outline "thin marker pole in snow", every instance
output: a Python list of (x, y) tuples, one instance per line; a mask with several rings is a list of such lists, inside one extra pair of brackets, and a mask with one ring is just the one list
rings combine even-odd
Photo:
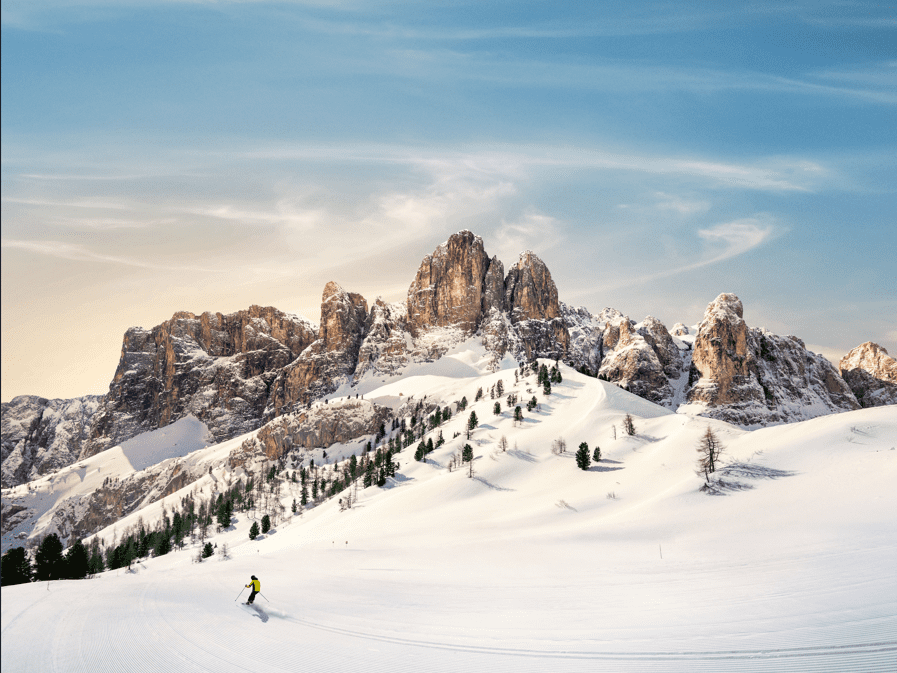
[(662, 552), (662, 547), (659, 543), (660, 557), (662, 559), (663, 559)]

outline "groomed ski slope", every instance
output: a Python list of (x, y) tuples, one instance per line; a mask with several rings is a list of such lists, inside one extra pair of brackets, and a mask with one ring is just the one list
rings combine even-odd
[[(177, 552), (90, 580), (8, 587), (2, 589), (2, 671), (491, 671), (890, 671), (897, 666), (897, 407), (869, 409), (749, 432), (717, 421), (674, 414), (608, 384), (562, 368), (564, 379), (521, 426), (514, 428), (509, 409), (496, 418), (488, 394), (441, 428), (448, 442), (420, 464), (412, 460), (413, 447), (401, 453), (399, 476), (384, 488), (360, 489), (357, 504), (342, 513), (335, 501), (326, 502), (252, 543), (246, 535), (252, 521), (239, 512), (235, 526), (212, 539), (231, 548), (231, 559), (191, 563), (196, 549)], [(489, 387), (499, 378), (513, 392), (513, 371), (468, 378), (424, 376), (401, 379), (365, 394), (366, 399), (425, 394), (444, 403)], [(694, 468), (697, 441), (709, 424), (725, 444), (729, 489), (718, 495), (701, 494)], [(460, 433), (472, 409), (481, 421), (473, 436), (475, 475), (444, 469), (450, 455), (467, 441)], [(574, 453), (581, 440), (602, 446), (603, 460), (585, 473), (575, 467)], [(252, 573), (260, 576), (263, 594), (254, 613), (234, 601)], [(620, 423), (626, 412), (634, 415), (638, 435), (624, 438)], [(518, 387), (523, 404), (538, 389), (532, 376)], [(568, 453), (554, 456), (549, 448), (556, 437), (565, 437)], [(358, 450), (356, 444), (328, 449), (329, 456)], [(494, 451), (502, 434), (512, 447), (505, 453)]]

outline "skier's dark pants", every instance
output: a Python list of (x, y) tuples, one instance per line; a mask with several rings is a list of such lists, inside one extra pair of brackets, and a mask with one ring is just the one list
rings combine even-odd
[(253, 588), (249, 597), (247, 601), (250, 604), (252, 604), (257, 593), (255, 589)]

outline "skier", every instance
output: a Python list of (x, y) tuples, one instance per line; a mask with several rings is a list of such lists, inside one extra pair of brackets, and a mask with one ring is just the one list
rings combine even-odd
[(256, 594), (260, 592), (260, 582), (256, 576), (252, 574), (251, 578), (251, 582), (247, 584), (245, 588), (252, 588), (251, 593), (246, 603), (249, 604), (253, 604)]

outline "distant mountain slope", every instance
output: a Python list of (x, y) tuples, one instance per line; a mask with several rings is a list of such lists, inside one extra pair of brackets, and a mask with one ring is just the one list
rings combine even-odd
[(231, 314), (180, 312), (154, 329), (132, 328), (125, 333), (119, 365), (105, 397), (50, 402), (24, 396), (3, 405), (3, 487), (13, 486), (190, 415), (206, 424), (216, 441), (227, 440), (340, 391), (362, 390), (372, 381), (387, 381), (431, 363), (473, 338), (485, 349), (477, 366), (492, 371), (546, 357), (614, 383), (646, 399), (670, 408), (708, 415), (750, 427), (800, 420), (861, 407), (856, 395), (863, 393), (862, 406), (897, 403), (897, 384), (887, 379), (889, 370), (871, 355), (842, 371), (850, 383), (822, 357), (807, 351), (802, 341), (746, 326), (740, 299), (724, 293), (711, 302), (696, 334), (686, 336), (680, 323), (674, 337), (660, 321), (650, 316), (638, 323), (609, 307), (596, 314), (563, 303), (547, 266), (535, 253), (526, 250), (505, 274), (503, 262), (487, 254), (481, 237), (461, 230), (424, 258), (402, 302), (368, 301), (330, 281), (323, 290), (320, 323), (258, 306)]

